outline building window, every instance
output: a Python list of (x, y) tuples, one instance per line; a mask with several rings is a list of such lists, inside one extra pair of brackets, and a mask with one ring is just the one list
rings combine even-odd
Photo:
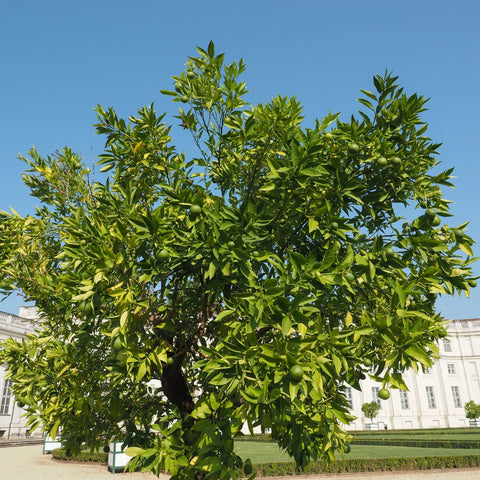
[(428, 406), (430, 408), (436, 408), (436, 402), (433, 387), (431, 386), (426, 386), (426, 391)]
[(460, 395), (459, 388), (458, 386), (452, 386), (451, 388), (453, 399), (455, 409), (456, 408), (461, 408), (462, 406)]
[(6, 379), (4, 383), (3, 391), (1, 399), (0, 408), (0, 414), (1, 414), (5, 415), (9, 413), (9, 408), (11, 400), (11, 386), (12, 384), (11, 379)]
[(452, 352), (452, 345), (450, 341), (446, 339), (443, 339), (443, 343), (444, 351), (447, 352)]
[(379, 396), (379, 392), (380, 388), (378, 387), (372, 387), (372, 397), (373, 401), (376, 401), (380, 408), (380, 410), (382, 406), (380, 397)]
[(353, 408), (353, 402), (352, 391), (351, 387), (347, 387), (345, 393), (345, 397), (350, 408)]
[(403, 390), (400, 391), (401, 408), (403, 409), (407, 409), (411, 408), (409, 406), (408, 392)]
[(456, 365), (452, 363), (448, 363), (450, 364), (447, 364), (447, 368), (448, 374), (456, 374)]

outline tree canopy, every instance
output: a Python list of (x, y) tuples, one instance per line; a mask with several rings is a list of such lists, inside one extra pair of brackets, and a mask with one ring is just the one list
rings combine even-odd
[(374, 401), (362, 404), (361, 409), (365, 416), (371, 420), (369, 421), (373, 421), (373, 418), (375, 418), (380, 410), (380, 406), (377, 401)]
[(227, 65), (211, 44), (186, 62), (186, 70), (174, 78), (174, 89), (161, 92), (180, 104), (178, 119), (198, 148), (198, 156), (188, 156), (173, 144), (174, 130), (151, 104), (124, 120), (111, 108), (97, 107), (96, 132), (105, 137), (105, 150), (98, 158), (99, 180), (79, 155), (66, 148), (44, 158), (34, 149), (21, 158), (27, 165), (23, 180), (39, 203), (34, 215), (2, 212), (0, 219), (0, 287), (5, 295), (18, 290), (35, 303), (44, 318), (41, 330), (23, 342), (5, 341), (0, 359), (8, 364), (15, 396), (27, 411), (32, 427), (40, 424), (52, 434), (60, 428), (72, 452), (83, 442), (92, 448), (114, 438), (126, 441), (133, 466), (157, 472), (167, 469), (175, 479), (230, 479), (249, 471), (249, 461), (236, 456), (233, 439), (245, 428), (261, 427), (304, 468), (314, 458), (333, 457), (334, 451), (346, 451), (349, 437), (342, 427), (351, 420), (344, 387), (355, 387), (369, 373), (385, 387), (403, 389), (402, 371), (431, 366), (438, 339), (446, 335), (443, 319), (434, 311), (437, 296), (468, 292), (475, 282), (470, 269), (472, 240), (465, 232), (466, 225), (448, 226), (449, 205), (440, 188), (450, 186), (451, 170), (440, 171), (436, 157), (439, 146), (426, 135), (427, 126), (420, 117), (427, 101), (417, 94), (406, 95), (392, 74), (374, 76), (374, 92), (362, 90), (360, 114), (344, 121), (334, 113), (305, 127), (299, 100), (277, 96), (265, 104), (247, 104), (243, 60)]
[(471, 420), (475, 420), (480, 417), (480, 404), (475, 403), (473, 400), (467, 401), (464, 407), (466, 417)]

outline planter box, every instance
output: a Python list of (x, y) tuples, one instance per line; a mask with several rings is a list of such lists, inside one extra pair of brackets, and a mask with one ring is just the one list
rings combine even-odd
[(53, 440), (50, 436), (46, 436), (44, 439), (43, 449), (43, 453), (52, 453), (53, 450), (62, 447), (61, 438), (58, 434)]
[(379, 424), (377, 423), (368, 423), (370, 424), (366, 424), (366, 430), (379, 430)]
[(123, 453), (123, 442), (114, 441), (109, 444), (109, 448), (107, 466), (108, 470), (115, 474), (118, 470), (119, 471), (123, 472), (125, 468), (131, 457)]

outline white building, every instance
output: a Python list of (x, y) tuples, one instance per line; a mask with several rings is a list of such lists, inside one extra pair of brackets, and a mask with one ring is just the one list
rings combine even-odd
[(417, 374), (413, 371), (405, 372), (404, 379), (410, 391), (390, 389), (391, 397), (387, 400), (380, 400), (377, 395), (381, 385), (368, 378), (361, 382), (361, 392), (351, 388), (348, 391), (353, 414), (358, 418), (348, 428), (355, 430), (368, 428), (370, 420), (365, 418), (361, 410), (361, 404), (377, 400), (381, 408), (373, 422), (378, 424), (378, 428), (398, 429), (447, 427), (462, 427), (469, 426), (469, 420), (465, 417), (464, 404), (470, 400), (480, 403), (480, 319), (451, 320), (448, 325), (448, 338), (441, 341), (439, 347), (439, 357), (431, 369), (423, 373), (421, 371)]
[[(10, 389), (11, 381), (5, 378), (4, 374), (6, 369), (6, 365), (0, 365), (0, 437), (19, 437), (29, 436), (29, 431), (25, 424), (26, 422), (22, 416), (24, 412), (15, 402)], [(38, 323), (38, 319), (35, 307), (20, 307), (19, 316), (6, 313), (0, 311), (0, 341), (9, 338), (14, 338), (20, 340), (25, 337), (27, 333), (33, 332)], [(35, 435), (42, 435), (41, 431), (35, 431)]]

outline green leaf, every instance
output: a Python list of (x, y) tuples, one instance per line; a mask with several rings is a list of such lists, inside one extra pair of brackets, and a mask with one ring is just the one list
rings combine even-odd
[(460, 248), (466, 255), (473, 256), (474, 254), (469, 244), (467, 243), (459, 243), (459, 246)]
[(213, 58), (215, 54), (215, 49), (213, 41), (210, 41), (208, 47), (208, 54), (210, 58)]
[(320, 223), (316, 220), (312, 218), (309, 218), (308, 223), (308, 227), (309, 233), (310, 233), (318, 228), (319, 224)]
[(147, 366), (145, 361), (144, 361), (140, 363), (136, 376), (135, 374), (136, 381), (140, 382), (147, 372)]
[(371, 282), (374, 278), (376, 273), (376, 268), (374, 264), (370, 261), (368, 262), (369, 272), (369, 279)]
[(78, 302), (83, 301), (93, 296), (94, 295), (94, 291), (88, 291), (84, 293), (76, 295), (71, 299), (73, 303), (74, 302)]
[(57, 435), (57, 433), (61, 423), (61, 421), (59, 418), (54, 424), (50, 430), (49, 435), (52, 439), (55, 439)]
[(142, 456), (144, 453), (145, 451), (146, 450), (138, 447), (128, 447), (122, 452), (124, 453), (128, 456), (131, 457)]
[(328, 174), (327, 170), (322, 167), (318, 166), (315, 167), (307, 168), (300, 171), (300, 175), (302, 175), (310, 177), (327, 176)]
[(360, 91), (364, 94), (370, 98), (375, 101), (377, 101), (377, 98), (375, 94), (367, 90), (361, 89)]
[(354, 330), (353, 335), (354, 342), (357, 342), (360, 338), (362, 336), (369, 335), (375, 331), (375, 329), (371, 327), (359, 327)]
[(174, 91), (164, 90), (160, 90), (160, 94), (161, 92), (163, 95), (172, 96), (176, 96), (174, 97), (178, 96), (178, 93)]
[(123, 329), (129, 317), (129, 311), (125, 310), (126, 311), (123, 311), (120, 317), (120, 327)]
[(405, 308), (406, 298), (405, 292), (404, 290), (398, 281), (396, 281), (395, 284), (395, 291), (398, 297), (400, 307), (403, 308)]
[(287, 316), (283, 316), (282, 320), (282, 324), (281, 329), (283, 335), (286, 336), (288, 335), (292, 327), (292, 324), (290, 318)]
[(212, 261), (209, 265), (208, 274), (208, 278), (210, 278), (210, 279), (214, 277), (216, 270), (216, 266)]
[(374, 108), (372, 104), (368, 100), (360, 98), (357, 98), (357, 101), (361, 103), (371, 110), (374, 110)]
[(215, 321), (218, 322), (219, 322), (229, 315), (232, 315), (236, 313), (235, 310), (225, 309), (224, 309), (215, 317)]
[(425, 366), (431, 366), (431, 362), (430, 358), (424, 350), (418, 346), (414, 345), (412, 345), (405, 349), (405, 352), (415, 361), (420, 363)]

